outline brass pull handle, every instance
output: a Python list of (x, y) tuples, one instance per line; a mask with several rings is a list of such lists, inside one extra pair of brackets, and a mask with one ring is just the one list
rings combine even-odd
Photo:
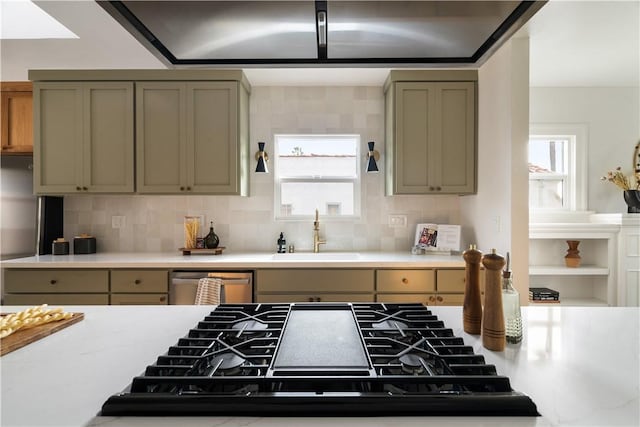
[(429, 299), (430, 302), (435, 302), (435, 298), (432, 296), (430, 296)]
[(139, 279), (135, 279), (134, 281), (134, 285), (135, 284), (137, 285), (141, 283), (141, 280)]
[(180, 189), (180, 191), (184, 191), (185, 190), (184, 187), (181, 186)]
[(437, 187), (436, 188), (437, 191), (441, 191), (441, 187), (439, 186)]
[(55, 285), (57, 282), (57, 280), (55, 279), (51, 279), (50, 282), (51, 285)]
[(442, 302), (443, 300), (444, 299), (440, 296), (437, 296), (436, 299), (438, 302)]
[(321, 302), (321, 298), (319, 297), (317, 297), (316, 300), (316, 302)]
[(162, 302), (166, 301), (166, 296), (161, 296), (160, 298), (160, 302)]
[(408, 284), (409, 282), (410, 281), (406, 278), (402, 278), (401, 280), (403, 284)]
[(83, 187), (84, 192), (85, 191), (88, 191), (88, 187)]
[(77, 191), (81, 191), (82, 190), (80, 186), (77, 186), (76, 189)]
[(429, 189), (430, 191), (434, 191), (434, 187), (432, 186), (430, 186)]
[(309, 297), (308, 300), (310, 302), (314, 302), (314, 298), (313, 297)]
[(189, 186), (188, 185), (186, 189), (188, 190), (186, 191), (191, 191), (191, 187)]

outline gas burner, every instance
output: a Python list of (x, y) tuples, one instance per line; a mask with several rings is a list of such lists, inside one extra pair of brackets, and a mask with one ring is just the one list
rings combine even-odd
[(485, 363), (484, 356), (477, 354), (422, 304), (339, 303), (305, 304), (274, 304), (220, 305), (134, 379), (126, 390), (109, 398), (102, 408), (102, 415), (274, 415), (334, 416), (355, 415), (497, 415), (510, 416), (537, 415), (535, 404), (526, 396), (512, 390), (508, 378), (497, 374), (495, 366)]
[(372, 323), (372, 328), (379, 330), (387, 331), (387, 329), (391, 333), (397, 332), (407, 328), (409, 326), (405, 323), (397, 320), (386, 320), (376, 323)]
[(244, 320), (233, 324), (231, 328), (235, 330), (239, 330), (245, 333), (260, 331), (267, 329), (268, 325), (259, 321), (252, 319), (248, 320)]
[(209, 365), (213, 368), (213, 372), (220, 370), (226, 371), (233, 370), (243, 365), (247, 361), (239, 355), (229, 352), (225, 353), (221, 353), (215, 356), (210, 360)]
[(427, 364), (423, 358), (417, 355), (410, 353), (400, 356), (399, 360), (402, 367), (402, 371), (408, 374), (415, 375), (420, 375), (425, 374), (425, 371), (431, 374), (430, 370)]

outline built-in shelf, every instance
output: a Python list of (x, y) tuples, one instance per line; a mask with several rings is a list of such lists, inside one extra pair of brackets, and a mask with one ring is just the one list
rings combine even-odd
[(542, 303), (529, 301), (529, 306), (536, 307), (545, 307), (568, 306), (582, 307), (586, 306), (599, 307), (604, 307), (608, 306), (607, 302), (596, 298), (564, 298), (558, 303)]
[(542, 265), (538, 266), (531, 266), (529, 269), (529, 275), (534, 276), (605, 276), (609, 275), (609, 268), (597, 266), (582, 266), (577, 268), (573, 268), (562, 266), (547, 266)]
[[(540, 223), (530, 224), (529, 235), (529, 287), (547, 287), (559, 292), (561, 306), (615, 306), (617, 301), (616, 288), (616, 260), (618, 227), (610, 224), (592, 223)], [(581, 260), (581, 265), (576, 268), (566, 267), (563, 262), (568, 249), (567, 240), (578, 240)]]

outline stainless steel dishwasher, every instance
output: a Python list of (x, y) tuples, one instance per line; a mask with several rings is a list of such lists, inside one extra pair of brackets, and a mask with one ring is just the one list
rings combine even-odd
[(199, 279), (209, 277), (219, 278), (223, 281), (223, 285), (221, 289), (221, 302), (226, 303), (253, 303), (253, 271), (229, 271), (221, 272), (185, 270), (186, 271), (173, 271), (171, 281), (169, 303), (173, 305), (194, 305)]

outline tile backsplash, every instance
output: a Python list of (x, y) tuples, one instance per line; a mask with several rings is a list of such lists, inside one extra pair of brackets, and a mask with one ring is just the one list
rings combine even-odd
[[(298, 252), (312, 250), (312, 221), (275, 221), (274, 216), (274, 189), (273, 174), (258, 174), (250, 172), (250, 197), (229, 196), (95, 195), (65, 196), (65, 236), (68, 240), (81, 233), (89, 233), (97, 238), (99, 252), (176, 252), (184, 243), (183, 219), (185, 215), (204, 215), (206, 223), (206, 231), (211, 220), (221, 243), (230, 252), (275, 251), (278, 234), (284, 232), (288, 244), (294, 244)], [(381, 87), (253, 87), (250, 100), (250, 124), (251, 152), (257, 151), (257, 141), (267, 141), (266, 152), (273, 151), (273, 135), (282, 133), (299, 134), (360, 134), (364, 153), (366, 141), (376, 141), (376, 149), (384, 156), (384, 97)], [(381, 174), (362, 174), (361, 202), (361, 218), (354, 220), (329, 220), (321, 218), (321, 235), (328, 241), (321, 250), (372, 251), (408, 251), (413, 243), (416, 223), (424, 222), (459, 224), (459, 196), (384, 196), (384, 162), (381, 158)], [(407, 227), (389, 227), (390, 214), (407, 215)], [(112, 216), (124, 216), (123, 228), (112, 228)]]

